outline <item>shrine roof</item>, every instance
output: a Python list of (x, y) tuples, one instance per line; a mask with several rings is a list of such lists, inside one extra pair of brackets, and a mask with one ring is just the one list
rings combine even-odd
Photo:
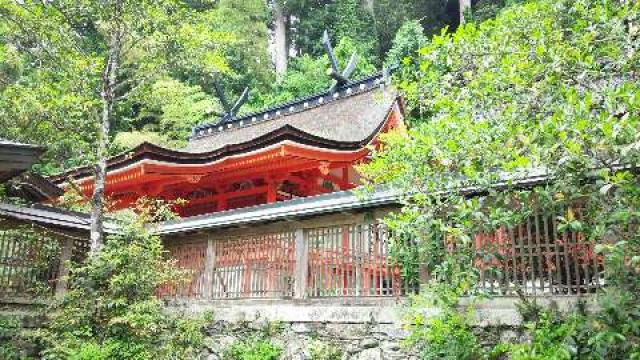
[[(51, 206), (41, 205), (27, 205), (23, 206), (19, 205), (4, 203), (0, 203), (0, 218), (11, 219), (39, 224), (46, 227), (70, 229), (89, 232), (91, 223), (90, 214), (67, 210)], [(118, 226), (107, 219), (104, 225), (106, 233), (110, 234), (117, 233)]]
[(0, 182), (4, 182), (20, 174), (30, 168), (35, 163), (45, 150), (45, 148), (39, 146), (14, 142), (0, 138)]
[(196, 127), (186, 149), (187, 152), (199, 153), (213, 151), (227, 146), (251, 141), (284, 128), (290, 128), (329, 142), (346, 143), (363, 143), (377, 130), (386, 119), (397, 94), (389, 89), (383, 89), (382, 74), (379, 73), (341, 87), (334, 92), (325, 92), (286, 103), (261, 111), (228, 120)]
[[(195, 128), (187, 148), (183, 150), (173, 150), (149, 143), (144, 143), (129, 151), (108, 159), (108, 170), (111, 171), (126, 167), (142, 160), (153, 160), (163, 162), (190, 165), (208, 164), (232, 156), (251, 152), (288, 141), (299, 144), (323, 149), (343, 151), (354, 151), (362, 149), (376, 137), (383, 127), (399, 95), (391, 89), (384, 89), (382, 82), (382, 74), (377, 74), (339, 88), (333, 93), (326, 92), (241, 117), (231, 119), (222, 123), (203, 125)], [(69, 178), (79, 179), (93, 176), (93, 167), (86, 166), (72, 169), (49, 179), (59, 185)]]
[(160, 235), (177, 234), (203, 230), (239, 226), (294, 219), (298, 220), (310, 217), (333, 213), (355, 211), (387, 206), (395, 206), (400, 204), (400, 198), (395, 191), (387, 190), (378, 190), (366, 196), (362, 196), (353, 191), (349, 190), (274, 203), (258, 205), (251, 207), (231, 210), (170, 221), (158, 224), (154, 229), (154, 233)]

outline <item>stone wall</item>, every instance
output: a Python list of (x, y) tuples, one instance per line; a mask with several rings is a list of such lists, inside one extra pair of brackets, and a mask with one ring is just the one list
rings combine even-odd
[[(197, 312), (212, 311), (215, 319), (208, 329), (207, 349), (204, 357), (209, 360), (219, 360), (225, 349), (236, 341), (256, 336), (265, 336), (284, 350), (281, 359), (310, 359), (314, 347), (325, 346), (340, 348), (341, 360), (409, 359), (416, 358), (403, 342), (409, 334), (404, 328), (402, 318), (407, 302), (399, 299), (316, 299), (312, 300), (240, 300), (218, 301), (172, 301), (167, 304), (173, 311)], [(498, 298), (484, 301), (475, 305), (475, 331), (485, 346), (491, 346), (501, 342), (517, 342), (526, 341), (522, 329), (522, 320), (516, 307), (517, 298)], [(554, 303), (560, 309), (566, 309), (579, 298), (537, 298), (540, 304)], [(436, 309), (424, 309), (426, 316), (437, 314)]]
[(402, 347), (402, 340), (406, 337), (407, 333), (391, 325), (367, 323), (354, 324), (344, 323), (307, 323), (303, 322), (285, 323), (271, 323), (265, 320), (259, 320), (250, 322), (238, 322), (216, 321), (208, 328), (208, 337), (205, 352), (207, 360), (220, 360), (225, 349), (239, 339), (245, 339), (255, 336), (266, 335), (272, 343), (283, 349), (282, 359), (311, 359), (313, 352), (318, 352), (324, 349), (338, 349), (342, 359), (366, 360), (364, 359), (405, 359), (412, 358), (411, 353)]

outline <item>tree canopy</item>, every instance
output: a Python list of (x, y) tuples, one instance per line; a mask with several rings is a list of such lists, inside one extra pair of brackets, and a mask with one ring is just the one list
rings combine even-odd
[[(392, 53), (393, 62), (399, 62), (411, 45), (395, 43), (396, 31), (407, 21), (412, 21), (414, 33), (421, 27), (427, 37), (445, 26), (457, 27), (457, 1), (421, 1), (297, 0), (283, 2), (290, 69), (276, 83), (273, 62), (273, 1), (222, 0), (218, 1), (177, 1), (153, 4), (153, 11), (145, 4), (131, 4), (138, 9), (130, 15), (142, 19), (126, 29), (127, 49), (119, 80), (132, 85), (120, 87), (122, 91), (134, 90), (115, 106), (110, 132), (112, 140), (108, 150), (112, 155), (146, 140), (179, 149), (183, 146), (193, 125), (216, 121), (220, 106), (213, 90), (213, 81), (219, 81), (228, 97), (240, 93), (246, 86), (251, 89), (249, 102), (240, 110), (245, 112), (323, 90), (330, 85), (330, 79), (325, 75), (328, 62), (321, 41), (323, 31), (328, 30), (338, 49), (340, 61), (346, 61), (354, 50), (361, 58), (355, 78), (381, 68), (391, 47), (405, 47)], [(108, 51), (105, 27), (108, 8), (95, 1), (24, 1), (2, 0), (0, 7), (0, 136), (15, 140), (48, 145), (48, 152), (37, 170), (44, 174), (53, 174), (72, 167), (92, 163), (97, 157), (94, 145), (98, 139), (98, 120), (100, 112), (100, 78)], [(133, 41), (143, 35), (146, 41)], [(154, 74), (149, 79), (141, 73)]]

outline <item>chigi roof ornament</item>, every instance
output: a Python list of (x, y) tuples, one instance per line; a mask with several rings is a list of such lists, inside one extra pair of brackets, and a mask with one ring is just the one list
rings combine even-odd
[(325, 29), (323, 37), (323, 43), (326, 50), (328, 54), (331, 64), (331, 68), (329, 71), (329, 75), (334, 79), (334, 83), (328, 92), (334, 93), (336, 89), (343, 86), (351, 83), (350, 77), (355, 69), (358, 61), (358, 55), (354, 52), (351, 57), (345, 69), (341, 72), (339, 70), (337, 60), (335, 56), (329, 36), (327, 31)]
[(248, 99), (249, 90), (247, 86), (243, 91), (241, 95), (236, 101), (232, 107), (227, 100), (223, 90), (218, 80), (214, 80), (214, 88), (216, 95), (224, 109), (224, 113), (215, 115), (220, 116), (219, 124), (224, 124), (232, 121), (235, 117), (239, 109), (245, 104)]

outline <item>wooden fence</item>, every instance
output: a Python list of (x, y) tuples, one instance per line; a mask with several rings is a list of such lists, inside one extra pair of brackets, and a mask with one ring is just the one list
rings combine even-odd
[(75, 260), (80, 261), (86, 254), (87, 242), (81, 239), (65, 238), (32, 225), (0, 221), (0, 298), (32, 298), (36, 296), (44, 296), (64, 291), (66, 284), (58, 280), (68, 271), (62, 265), (65, 260)]
[(379, 224), (351, 224), (337, 226), (309, 229), (307, 233), (309, 275), (307, 293), (308, 297), (358, 296), (397, 296), (404, 295), (407, 291), (401, 278), (399, 266), (395, 264), (390, 256), (389, 234), (386, 228)]
[[(392, 237), (387, 228), (381, 224), (358, 224), (354, 223), (251, 235), (204, 239), (195, 243), (168, 246), (169, 256), (175, 258), (180, 266), (187, 269), (192, 276), (186, 284), (166, 286), (161, 291), (162, 296), (215, 299), (260, 298), (391, 297), (404, 296), (417, 290), (414, 278), (411, 283), (402, 277), (402, 270), (395, 258)], [(603, 258), (595, 254), (593, 244), (586, 241), (580, 232), (559, 231), (556, 216), (536, 214), (514, 228), (501, 228), (494, 232), (476, 234), (473, 244), (476, 255), (472, 265), (479, 273), (479, 291), (496, 296), (511, 296), (521, 292), (526, 295), (572, 295), (592, 293), (605, 285)]]
[(186, 270), (188, 277), (186, 282), (166, 285), (159, 290), (160, 296), (198, 298), (213, 298), (217, 299), (287, 297), (293, 296), (293, 288), (295, 264), (295, 234), (291, 232), (275, 232), (265, 234), (229, 237), (213, 241), (203, 240), (166, 246), (170, 257), (175, 260), (177, 265)]
[[(167, 254), (187, 275), (185, 281), (163, 285), (158, 290), (159, 295), (166, 297), (198, 299), (280, 298), (377, 297), (400, 297), (417, 290), (415, 279), (402, 278), (408, 269), (402, 269), (396, 259), (397, 241), (384, 225), (372, 223), (347, 223), (335, 225), (266, 232), (253, 232), (251, 228), (244, 234), (238, 232), (232, 236), (220, 236), (187, 240), (183, 238), (167, 239)], [(480, 291), (497, 296), (510, 296), (520, 292), (529, 295), (575, 295), (593, 293), (606, 284), (603, 257), (595, 253), (593, 244), (586, 241), (582, 233), (575, 231), (560, 231), (556, 216), (536, 214), (517, 226), (474, 235), (473, 247), (476, 255), (470, 266), (478, 270)], [(62, 237), (28, 225), (15, 228), (0, 226), (0, 297), (32, 296), (35, 292), (51, 294), (65, 288), (64, 279), (65, 274), (64, 259), (81, 260), (87, 253), (87, 241), (70, 237)], [(414, 276), (426, 271), (413, 271)]]
[(480, 288), (483, 292), (495, 295), (515, 295), (517, 291), (530, 295), (574, 295), (594, 292), (605, 285), (603, 257), (595, 253), (593, 244), (585, 240), (582, 233), (574, 231), (559, 231), (557, 217), (543, 214), (535, 214), (519, 225), (511, 228), (501, 228), (494, 232), (475, 235), (476, 258), (473, 265), (480, 270)]

